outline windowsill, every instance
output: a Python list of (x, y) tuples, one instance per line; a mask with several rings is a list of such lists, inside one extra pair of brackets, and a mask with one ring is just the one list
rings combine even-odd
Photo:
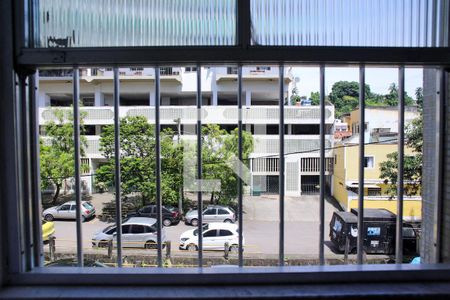
[(319, 284), (352, 283), (366, 283), (403, 282), (407, 281), (419, 283), (434, 282), (450, 282), (450, 265), (445, 264), (427, 265), (397, 265), (393, 264), (387, 265), (367, 265), (305, 266), (267, 267), (256, 268), (218, 267), (200, 269), (196, 268), (121, 268), (83, 268), (69, 267), (37, 268), (33, 271), (21, 274), (13, 274), (9, 276), (9, 284), (13, 286), (40, 285), (78, 285), (82, 286), (89, 285), (100, 285), (123, 286), (134, 285), (155, 286), (168, 285), (172, 286), (183, 285), (215, 285), (219, 283), (226, 285), (285, 284)]
[(450, 285), (446, 283), (432, 283), (424, 284), (404, 283), (395, 285), (386, 284), (352, 284), (302, 285), (280, 285), (250, 286), (243, 285), (237, 286), (225, 286), (221, 285), (206, 287), (201, 286), (163, 287), (151, 287), (133, 286), (121, 287), (99, 286), (51, 286), (39, 287), (35, 286), (23, 287), (9, 287), (0, 292), (0, 299), (80, 299), (84, 298), (91, 299), (187, 299), (193, 298), (200, 299), (256, 299), (260, 298), (269, 299), (280, 298), (293, 299), (310, 299), (319, 297), (325, 299), (345, 298), (346, 300), (355, 299), (387, 299), (430, 299), (430, 297), (447, 298), (450, 293)]

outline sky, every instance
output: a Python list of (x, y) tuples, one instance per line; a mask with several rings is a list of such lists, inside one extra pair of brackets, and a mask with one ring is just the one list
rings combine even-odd
[[(380, 94), (387, 94), (390, 84), (394, 82), (398, 85), (398, 68), (380, 68), (366, 67), (366, 82), (370, 87), (372, 92)], [(299, 96), (309, 96), (311, 92), (319, 91), (319, 67), (293, 67), (292, 72), (293, 76), (298, 78), (297, 87)], [(327, 67), (325, 73), (325, 88), (326, 94), (329, 94), (334, 83), (338, 81), (359, 81), (359, 69), (356, 67)], [(405, 68), (405, 89), (408, 94), (415, 99), (415, 89), (423, 85), (423, 68)]]

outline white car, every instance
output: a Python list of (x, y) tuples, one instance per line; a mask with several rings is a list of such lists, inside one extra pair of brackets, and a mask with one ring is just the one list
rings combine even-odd
[[(69, 219), (76, 220), (76, 201), (69, 201), (59, 206), (55, 206), (47, 209), (43, 211), (42, 215), (45, 220), (50, 222), (56, 219)], [(94, 216), (96, 212), (94, 206), (87, 202), (82, 200), (81, 205), (81, 218), (83, 222), (87, 219)]]
[[(203, 225), (203, 249), (208, 250), (223, 250), (226, 243), (229, 245), (229, 250), (233, 252), (237, 252), (239, 243), (238, 227), (236, 224), (222, 223), (210, 223)], [(179, 250), (185, 250), (194, 251), (198, 250), (198, 229), (192, 229), (182, 233), (180, 237), (180, 241)], [(244, 238), (243, 240), (243, 246), (245, 245)]]
[[(156, 224), (157, 220), (153, 218), (143, 217), (132, 217), (122, 224), (122, 247), (156, 249), (157, 247), (157, 233)], [(92, 239), (92, 247), (106, 247), (111, 239), (116, 246), (116, 225), (111, 225), (100, 231), (95, 234)], [(166, 235), (165, 228), (162, 228), (161, 235), (163, 246), (166, 240)]]

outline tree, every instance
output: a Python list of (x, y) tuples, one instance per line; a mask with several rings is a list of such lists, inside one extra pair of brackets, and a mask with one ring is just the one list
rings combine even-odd
[[(420, 190), (422, 183), (422, 166), (423, 156), (422, 152), (423, 144), (423, 119), (421, 110), (419, 116), (415, 119), (407, 126), (405, 134), (406, 141), (405, 143), (413, 152), (413, 156), (404, 156), (404, 178), (405, 182), (404, 187), (405, 194), (409, 196), (417, 195)], [(392, 197), (396, 195), (397, 190), (398, 158), (398, 152), (387, 154), (387, 160), (380, 163), (380, 178), (384, 179), (384, 183), (389, 185), (388, 192)]]
[[(139, 193), (142, 200), (142, 206), (151, 203), (155, 203), (156, 191), (156, 182), (155, 169), (156, 165), (155, 138), (155, 129), (154, 125), (149, 124), (146, 118), (142, 116), (126, 117), (120, 120), (120, 141), (121, 155), (120, 159), (121, 169), (121, 188), (124, 196), (133, 193)], [(174, 142), (175, 132), (170, 129), (163, 129), (160, 134), (161, 148), (161, 196), (165, 204), (176, 204), (178, 200), (179, 188), (182, 181), (182, 174), (178, 171), (182, 166), (181, 151), (179, 145)], [(96, 178), (98, 182), (103, 182), (107, 185), (111, 186), (115, 184), (114, 173), (116, 155), (114, 147), (114, 125), (105, 126), (100, 138), (100, 149), (107, 160), (107, 163), (99, 167), (96, 172)]]
[(320, 92), (311, 92), (310, 97), (310, 98), (312, 102), (311, 104), (314, 105), (320, 105)]
[[(40, 139), (40, 156), (41, 188), (45, 189), (51, 186), (55, 186), (55, 193), (53, 194), (52, 203), (55, 204), (60, 194), (62, 186), (67, 179), (73, 177), (75, 172), (74, 155), (74, 144), (73, 117), (72, 110), (60, 110), (54, 109), (52, 111), (57, 121), (49, 121), (42, 127), (46, 133), (46, 137)], [(80, 135), (80, 154), (84, 156), (87, 143), (86, 138)], [(85, 115), (81, 112), (80, 117), (80, 134), (84, 132), (83, 125), (83, 120)], [(83, 171), (89, 167), (85, 165), (81, 165)]]
[[(398, 106), (399, 100), (399, 93), (397, 85), (395, 83), (391, 83), (391, 84), (388, 90), (388, 94), (385, 95), (384, 103), (389, 106)], [(405, 92), (405, 105), (412, 105), (414, 104), (414, 100)]]
[[(145, 117), (139, 116), (135, 117), (126, 117), (120, 120), (121, 166), (121, 186), (124, 196), (133, 193), (138, 193), (142, 199), (142, 206), (155, 202), (156, 190), (155, 164), (156, 160), (155, 149), (155, 127), (149, 123)], [(223, 130), (217, 125), (207, 125), (202, 128), (203, 179), (220, 179), (222, 190), (212, 194), (212, 200), (224, 203), (231, 200), (236, 195), (237, 181), (236, 176), (230, 174), (231, 170), (226, 166), (226, 162), (231, 158), (233, 152), (237, 157), (237, 130), (230, 134)], [(182, 195), (183, 175), (183, 160), (185, 154), (195, 160), (196, 151), (183, 142), (177, 143), (176, 134), (172, 129), (163, 129), (160, 134), (161, 148), (161, 195), (163, 204), (177, 205), (179, 199)], [(102, 153), (108, 159), (107, 163), (98, 168), (96, 172), (98, 181), (103, 182), (110, 186), (114, 184), (114, 163), (115, 159), (114, 146), (114, 126), (106, 126), (101, 135), (100, 144)], [(248, 133), (244, 132), (243, 136), (244, 146), (244, 158), (248, 158), (253, 146), (253, 141)]]
[[(355, 81), (350, 82), (348, 81), (339, 81), (333, 84), (331, 93), (329, 95), (329, 99), (335, 107), (335, 113), (337, 118), (341, 117), (344, 114), (349, 113), (357, 107), (359, 102), (359, 83)], [(370, 90), (370, 86), (366, 84), (365, 89), (366, 99), (370, 99), (374, 98)]]
[[(215, 124), (208, 124), (202, 128), (202, 153), (203, 173), (204, 179), (211, 179), (220, 180), (221, 186), (221, 190), (212, 192), (210, 199), (211, 203), (227, 205), (237, 197), (237, 191), (238, 177), (236, 173), (230, 168), (229, 164), (232, 159), (238, 157), (238, 129), (233, 130), (230, 134)], [(243, 146), (243, 161), (248, 168), (249, 165), (249, 156), (253, 149), (253, 138), (249, 132), (243, 130), (242, 134)]]

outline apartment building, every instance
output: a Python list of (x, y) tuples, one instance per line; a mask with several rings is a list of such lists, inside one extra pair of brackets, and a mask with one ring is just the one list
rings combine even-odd
[[(255, 142), (250, 164), (251, 178), (250, 190), (255, 194), (266, 193), (278, 193), (279, 185), (278, 179), (279, 129), (279, 71), (277, 67), (265, 66), (243, 67), (243, 119), (244, 129), (252, 133)], [(285, 87), (285, 137), (286, 171), (285, 194), (294, 196), (317, 191), (319, 180), (319, 135), (320, 113), (318, 106), (293, 106), (288, 100), (294, 84), (292, 68), (287, 68), (284, 75)], [(90, 174), (95, 174), (95, 169), (104, 161), (99, 143), (102, 126), (113, 124), (113, 70), (108, 68), (98, 69), (82, 69), (80, 81), (80, 97), (86, 116), (84, 120), (86, 137), (88, 144), (83, 162), (89, 164), (89, 173), (82, 177), (86, 187), (92, 191), (95, 179)], [(161, 116), (160, 120), (162, 128), (171, 127), (178, 131), (178, 123), (183, 138), (188, 138), (194, 134), (197, 115), (196, 107), (197, 71), (196, 67), (166, 67), (160, 69)], [(202, 100), (202, 124), (217, 124), (229, 131), (237, 127), (238, 110), (237, 105), (237, 67), (202, 67), (201, 74)], [(154, 123), (154, 112), (155, 96), (154, 84), (155, 76), (153, 68), (134, 68), (120, 68), (120, 117), (142, 115)], [(38, 99), (40, 108), (39, 115), (39, 124), (43, 125), (55, 117), (50, 109), (69, 107), (72, 103), (71, 71), (63, 70), (41, 70), (39, 74)], [(326, 148), (333, 147), (333, 138), (334, 106), (326, 104)], [(326, 150), (326, 175), (332, 175), (332, 150)]]
[[(365, 115), (365, 134), (364, 177), (364, 208), (384, 208), (397, 213), (397, 201), (388, 191), (388, 186), (380, 176), (380, 163), (388, 161), (388, 154), (398, 152), (398, 112), (397, 107), (367, 107)], [(352, 125), (353, 135), (336, 143), (333, 178), (332, 183), (332, 195), (347, 212), (358, 207), (358, 190), (359, 158), (358, 154), (359, 138), (359, 108), (350, 113), (349, 121)], [(404, 195), (403, 205), (404, 220), (417, 221), (422, 219), (422, 197), (418, 195)], [(408, 124), (419, 115), (416, 107), (405, 107), (405, 124)], [(405, 147), (405, 156), (414, 155), (411, 149)]]

